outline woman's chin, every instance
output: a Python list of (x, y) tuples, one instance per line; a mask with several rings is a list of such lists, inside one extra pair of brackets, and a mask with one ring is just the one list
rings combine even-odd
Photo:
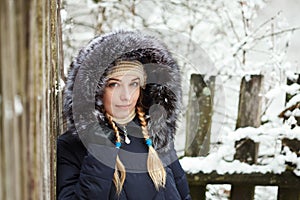
[(113, 116), (116, 118), (120, 119), (127, 118), (129, 116), (130, 112), (129, 110), (123, 111), (125, 110), (121, 111), (123, 110), (116, 112), (115, 112)]

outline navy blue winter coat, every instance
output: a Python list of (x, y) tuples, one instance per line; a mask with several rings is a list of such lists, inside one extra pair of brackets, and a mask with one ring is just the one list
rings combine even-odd
[[(57, 199), (116, 199), (114, 183), (112, 183), (116, 158), (117, 154), (126, 168), (126, 179), (119, 198), (132, 200), (165, 199), (190, 199), (188, 185), (174, 149), (174, 139), (177, 117), (181, 110), (181, 79), (179, 67), (164, 44), (156, 38), (137, 31), (119, 31), (95, 37), (86, 47), (80, 50), (70, 67), (64, 92), (64, 113), (68, 122), (67, 132), (60, 136), (57, 141)], [(139, 135), (141, 131), (129, 131), (131, 142), (129, 146), (122, 141), (121, 150), (117, 149), (111, 145), (115, 140), (115, 135), (108, 123), (103, 110), (102, 98), (106, 82), (105, 78), (108, 69), (113, 66), (116, 60), (137, 60), (143, 64), (147, 78), (146, 86), (141, 89), (141, 104), (146, 114), (147, 128), (154, 148), (159, 155), (166, 169), (167, 177), (165, 188), (156, 191), (151, 179), (145, 170), (146, 158), (139, 155), (147, 155), (148, 148), (143, 137)], [(135, 120), (132, 127), (140, 127), (139, 122)], [(103, 156), (111, 157), (103, 162)]]
[[(114, 183), (112, 182), (114, 169), (102, 163), (91, 154), (87, 150), (78, 137), (69, 132), (68, 132), (59, 137), (57, 144), (57, 196), (59, 200), (76, 199), (100, 199), (141, 200), (165, 200), (169, 199), (176, 200), (184, 199), (185, 200), (190, 199), (189, 190), (185, 175), (176, 156), (174, 149), (170, 150), (168, 159), (174, 159), (174, 161), (165, 167), (167, 175), (165, 188), (162, 188), (157, 192), (150, 177), (147, 172), (126, 172), (126, 179), (120, 196), (116, 195)], [(123, 144), (121, 148), (125, 151), (139, 153), (147, 153), (148, 148), (145, 144), (145, 140), (141, 137), (141, 138), (129, 135), (131, 142), (129, 145)], [(116, 154), (112, 153), (111, 155), (112, 159), (115, 159)], [(121, 161), (123, 156), (119, 154)], [(126, 160), (124, 164), (126, 168)]]

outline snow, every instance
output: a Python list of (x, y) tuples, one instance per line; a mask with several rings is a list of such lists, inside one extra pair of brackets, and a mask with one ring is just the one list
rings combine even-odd
[[(297, 121), (294, 116), (291, 116), (290, 116), (287, 121), (286, 123), (289, 125), (294, 125), (298, 122)], [(292, 113), (290, 114), (292, 115)]]
[(299, 75), (291, 71), (286, 71), (286, 74), (289, 79), (293, 80), (297, 80), (298, 76)]
[(17, 95), (16, 94), (12, 100), (8, 100), (1, 102), (2, 101), (1, 94), (0, 96), (0, 103), (3, 103), (6, 106), (3, 106), (3, 108), (5, 111), (3, 112), (6, 119), (13, 119), (14, 116), (18, 116), (22, 115), (22, 114), (24, 110), (22, 102), (21, 96)]
[(23, 106), (21, 98), (19, 95), (16, 95), (14, 99), (14, 110), (16, 115), (19, 116), (23, 113)]
[(300, 102), (300, 93), (292, 97), (286, 105), (286, 107), (289, 107), (296, 104), (298, 102)]
[[(273, 99), (277, 97), (275, 96), (281, 95), (283, 93), (287, 93), (291, 95), (294, 95), (299, 93), (300, 89), (300, 85), (296, 83), (291, 84), (293, 85), (275, 85), (277, 86), (273, 88), (268, 91), (265, 95), (265, 97), (269, 99)], [(292, 105), (293, 105), (299, 101), (299, 97), (295, 97), (295, 99), (290, 101), (289, 102), (289, 106)]]
[(272, 99), (279, 95), (283, 93), (283, 89), (279, 87), (277, 87), (270, 89), (265, 95), (266, 98), (268, 99)]
[(291, 84), (293, 85), (285, 85), (285, 91), (290, 94), (293, 95), (299, 93), (300, 87), (300, 85), (296, 83)]
[[(215, 171), (219, 174), (227, 174), (240, 173), (247, 174), (256, 173), (260, 173), (264, 174), (270, 172), (277, 174), (279, 174), (285, 171), (284, 159), (280, 157), (278, 157), (271, 162), (267, 165), (262, 166), (258, 165), (251, 165), (235, 160), (228, 162), (222, 159), (219, 160), (214, 157), (210, 155), (205, 159), (196, 161), (195, 163), (194, 158), (190, 158), (186, 157), (182, 159), (180, 163), (181, 163), (184, 170), (188, 173), (195, 173), (199, 172), (208, 173)], [(197, 170), (191, 166), (187, 166), (186, 163), (190, 163), (195, 164), (192, 166), (198, 166)], [(212, 169), (211, 166), (215, 166)]]
[(63, 24), (66, 20), (67, 18), (67, 11), (65, 9), (61, 9), (60, 12), (61, 20)]
[(55, 93), (56, 95), (60, 94), (63, 90), (65, 86), (65, 84), (64, 80), (60, 78), (59, 82), (57, 81), (55, 81), (55, 85), (56, 85), (55, 89)]
[(298, 108), (294, 110), (293, 109), (292, 115), (296, 117), (300, 117), (300, 109)]
[[(286, 167), (286, 162), (290, 162), (296, 164), (297, 166), (294, 170), (295, 175), (299, 175), (300, 169), (300, 158), (294, 153), (290, 151), (288, 147), (285, 147), (281, 152), (281, 145), (277, 145), (275, 144), (283, 138), (296, 139), (300, 140), (300, 127), (296, 127), (293, 129), (286, 125), (279, 127), (270, 127), (269, 125), (265, 125), (258, 128), (248, 127), (244, 128), (240, 128), (230, 133), (222, 138), (222, 143), (217, 150), (204, 157), (183, 157), (180, 162), (184, 170), (188, 173), (194, 174), (199, 172), (208, 173), (215, 171), (219, 174), (243, 173), (247, 174), (255, 172), (264, 174), (267, 173), (272, 173), (279, 174), (285, 171)], [(259, 148), (264, 150), (258, 154), (261, 156), (270, 154), (275, 156), (270, 161), (250, 165), (233, 159), (235, 153), (234, 142), (244, 138), (249, 138), (259, 143)]]
[[(248, 82), (251, 80), (251, 75), (246, 75), (245, 77), (245, 81)], [(253, 74), (252, 72), (251, 74)]]

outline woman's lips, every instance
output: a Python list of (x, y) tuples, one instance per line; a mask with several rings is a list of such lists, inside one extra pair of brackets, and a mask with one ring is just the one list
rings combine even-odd
[(126, 109), (130, 108), (132, 106), (130, 105), (116, 105), (117, 108)]

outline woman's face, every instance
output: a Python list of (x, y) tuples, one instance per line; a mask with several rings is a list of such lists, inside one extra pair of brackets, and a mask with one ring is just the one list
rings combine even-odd
[(104, 92), (103, 101), (104, 107), (107, 113), (116, 118), (122, 119), (128, 117), (128, 116), (135, 108), (138, 99), (140, 94), (140, 80), (137, 76), (131, 75), (126, 75), (122, 76), (118, 76), (110, 78), (107, 82)]

